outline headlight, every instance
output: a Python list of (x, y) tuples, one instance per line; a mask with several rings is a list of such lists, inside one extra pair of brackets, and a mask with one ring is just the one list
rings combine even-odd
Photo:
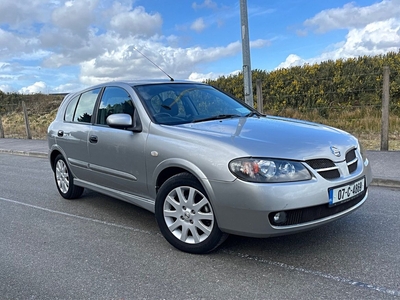
[(233, 160), (229, 164), (229, 169), (235, 176), (243, 180), (251, 182), (267, 183), (288, 182), (310, 180), (312, 177), (309, 171), (301, 163), (292, 161), (266, 158), (242, 158)]

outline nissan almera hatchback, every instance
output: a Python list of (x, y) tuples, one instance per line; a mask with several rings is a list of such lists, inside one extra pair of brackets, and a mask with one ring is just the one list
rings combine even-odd
[(193, 253), (206, 253), (216, 248), (230, 234), (254, 237), (268, 237), (293, 233), (314, 228), (333, 221), (354, 211), (366, 201), (371, 177), (370, 165), (355, 137), (343, 131), (330, 127), (308, 122), (262, 115), (249, 106), (206, 84), (180, 81), (140, 81), (136, 82), (113, 82), (92, 87), (65, 97), (54, 120), (48, 129), (49, 157), (57, 188), (62, 197), (69, 199), (78, 198), (86, 188), (132, 203), (154, 213), (161, 232), (168, 242), (180, 250)]

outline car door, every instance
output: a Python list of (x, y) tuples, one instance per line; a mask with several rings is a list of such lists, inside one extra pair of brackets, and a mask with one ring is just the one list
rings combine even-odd
[(56, 139), (57, 143), (64, 153), (63, 153), (68, 162), (71, 169), (76, 178), (87, 181), (90, 181), (90, 176), (88, 168), (89, 160), (89, 156), (87, 144), (88, 136), (91, 126), (92, 118), (97, 97), (101, 89), (97, 88), (74, 96), (67, 106), (64, 117), (64, 121), (57, 130), (57, 135)]
[(143, 196), (147, 195), (146, 174), (144, 151), (146, 135), (141, 132), (133, 132), (129, 130), (112, 128), (107, 125), (106, 120), (109, 115), (117, 113), (126, 113), (133, 117), (134, 107), (131, 97), (125, 89), (111, 86), (105, 88), (97, 109), (96, 119), (89, 134), (89, 141), (88, 145), (89, 153), (89, 160), (92, 178), (99, 185), (120, 191)]

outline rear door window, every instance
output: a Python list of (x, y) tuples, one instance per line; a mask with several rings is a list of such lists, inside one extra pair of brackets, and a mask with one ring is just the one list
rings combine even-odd
[(84, 123), (91, 123), (91, 119), (93, 114), (94, 107), (96, 102), (96, 100), (101, 89), (97, 88), (98, 89), (91, 90), (84, 93), (80, 96), (76, 109), (73, 120), (73, 122)]

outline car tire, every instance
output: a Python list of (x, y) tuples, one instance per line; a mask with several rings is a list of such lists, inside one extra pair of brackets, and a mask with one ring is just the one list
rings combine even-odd
[(84, 188), (75, 185), (73, 176), (63, 156), (61, 154), (56, 157), (54, 164), (54, 175), (56, 184), (58, 191), (63, 198), (68, 199), (73, 199), (78, 198), (83, 194)]
[(207, 253), (218, 247), (228, 236), (219, 229), (215, 215), (212, 206), (204, 189), (197, 179), (193, 175), (186, 173), (180, 173), (170, 178), (162, 184), (157, 195), (155, 207), (155, 214), (158, 225), (162, 234), (170, 244), (181, 251), (198, 254)]

